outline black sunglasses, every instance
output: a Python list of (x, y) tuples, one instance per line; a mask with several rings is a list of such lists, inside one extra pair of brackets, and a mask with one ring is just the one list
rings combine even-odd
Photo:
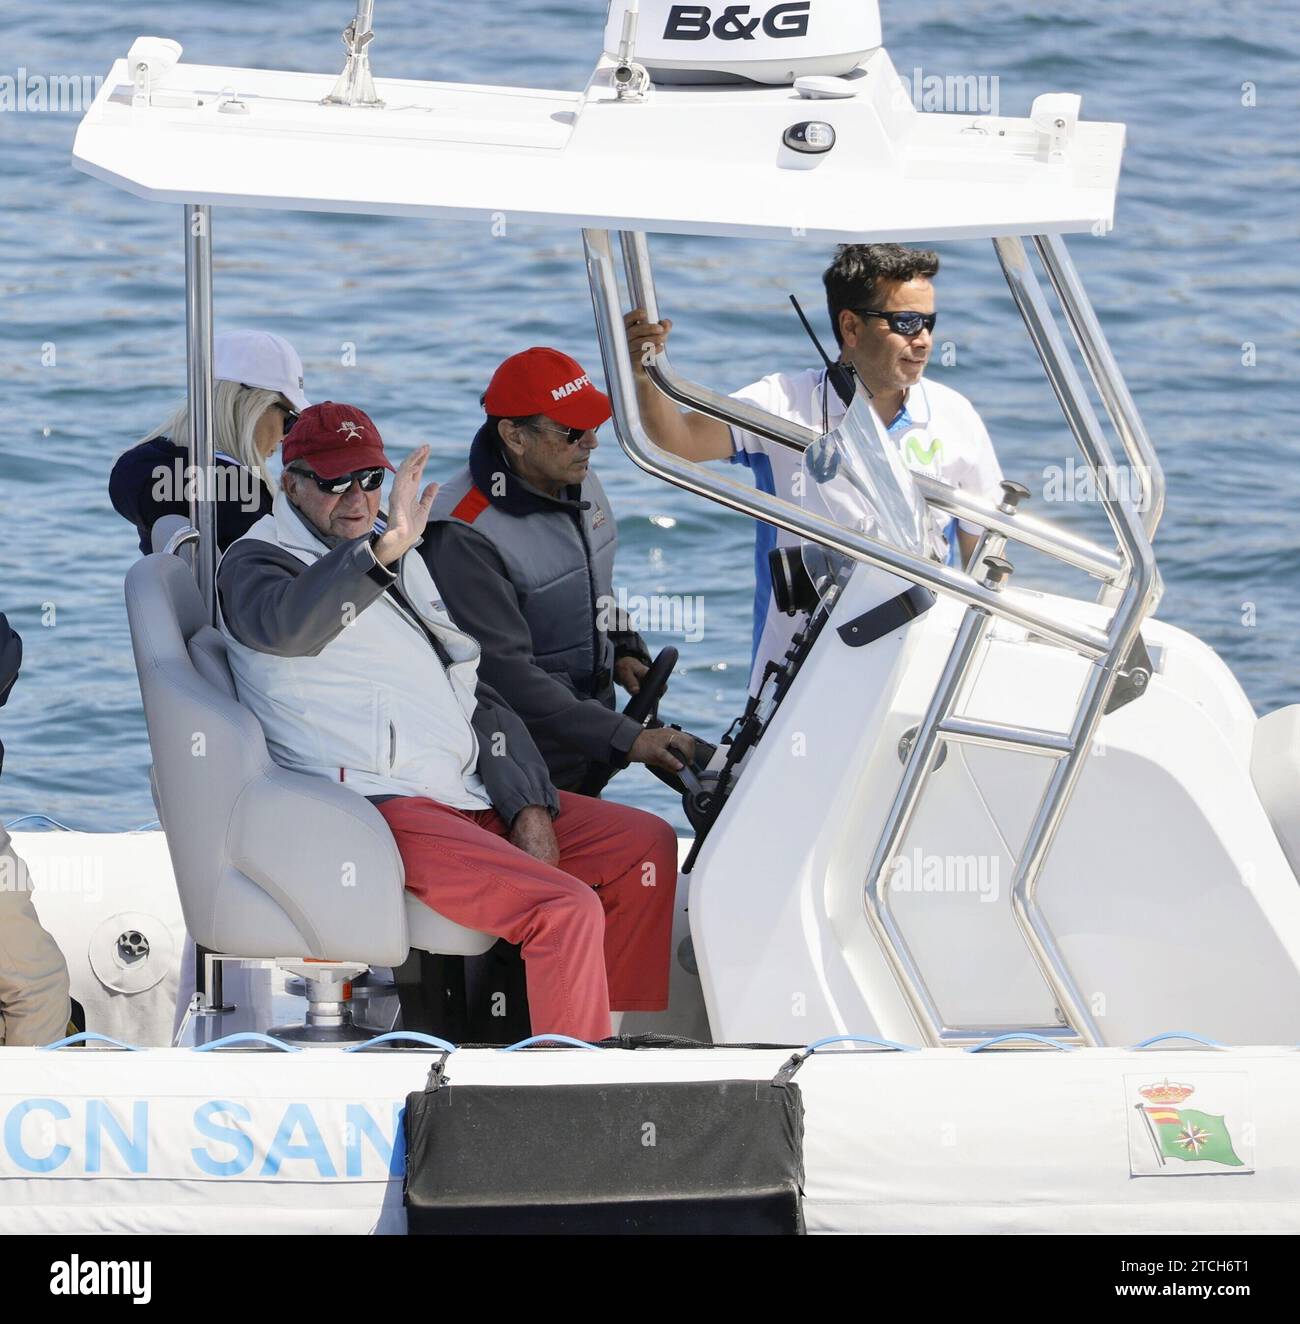
[(322, 492), (332, 495), (342, 495), (350, 489), (354, 480), (358, 483), (363, 491), (370, 492), (380, 488), (384, 480), (385, 470), (381, 466), (357, 470), (331, 479), (322, 478), (308, 468), (301, 468), (290, 470), (314, 481)]
[(933, 331), (937, 320), (937, 313), (925, 314), (909, 311), (893, 311), (889, 312), (867, 309), (853, 309), (859, 316), (880, 318), (887, 321), (892, 332), (909, 337), (917, 335), (923, 328), (928, 331)]
[(563, 435), (569, 445), (576, 445), (591, 429), (571, 427), (566, 428), (540, 423), (535, 423), (531, 425), (538, 430), (551, 432), (557, 435)]
[(280, 404), (280, 408), (283, 414), (283, 435), (287, 436), (294, 426), (298, 421), (300, 417), (300, 413)]

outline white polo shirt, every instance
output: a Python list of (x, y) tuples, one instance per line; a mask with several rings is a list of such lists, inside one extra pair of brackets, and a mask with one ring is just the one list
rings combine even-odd
[[(959, 391), (925, 378), (907, 393), (904, 406), (887, 430), (910, 469), (1000, 502), (1002, 473), (985, 426), (971, 403)], [(821, 433), (839, 426), (847, 410), (821, 368), (797, 373), (774, 373), (735, 393), (733, 397)], [(800, 619), (779, 613), (774, 602), (768, 558), (773, 547), (800, 545), (798, 536), (759, 522), (756, 531), (753, 653), (750, 688), (755, 693), (767, 661), (780, 661), (789, 648)], [(795, 450), (732, 427), (733, 461), (751, 469), (757, 488), (797, 503), (802, 457)], [(956, 520), (936, 511), (936, 525), (948, 544), (950, 564), (957, 560)], [(979, 528), (960, 521), (962, 529), (978, 534)]]

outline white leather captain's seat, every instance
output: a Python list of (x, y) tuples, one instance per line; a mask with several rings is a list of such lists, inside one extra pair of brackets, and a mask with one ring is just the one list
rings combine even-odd
[(1252, 780), (1293, 871), (1300, 878), (1300, 705), (1290, 705), (1261, 717), (1256, 723), (1251, 762)]
[[(327, 780), (288, 771), (272, 761), (258, 720), (238, 702), (221, 635), (208, 621), (193, 575), (179, 556), (155, 553), (137, 560), (126, 577), (125, 592), (131, 636), (152, 754), (156, 797), (188, 929), (198, 946), (233, 957), (276, 959), (307, 980), (310, 1005), (336, 1009), (348, 972), (336, 963), (398, 967), (413, 948), (433, 953), (478, 956), (496, 940), (446, 920), (405, 891), (402, 860), (384, 819), (363, 796)], [(322, 1026), (338, 1022), (337, 1010), (319, 1017)], [(305, 1035), (312, 1042), (330, 1035)], [(334, 963), (314, 968), (310, 961)]]

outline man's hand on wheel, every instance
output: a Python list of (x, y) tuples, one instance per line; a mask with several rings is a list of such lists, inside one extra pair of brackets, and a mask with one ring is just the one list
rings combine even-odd
[(684, 766), (684, 761), (692, 761), (695, 753), (695, 738), (687, 733), (668, 727), (644, 729), (636, 739), (629, 753), (629, 760), (671, 772), (680, 772)]
[(649, 670), (648, 664), (633, 656), (625, 656), (615, 663), (613, 673), (615, 682), (631, 695), (635, 695), (640, 692), (642, 680)]

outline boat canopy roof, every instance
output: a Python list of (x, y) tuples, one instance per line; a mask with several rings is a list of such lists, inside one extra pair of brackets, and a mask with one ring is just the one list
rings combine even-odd
[[(144, 198), (168, 202), (691, 234), (846, 242), (932, 240), (1109, 230), (1125, 136), (1123, 124), (1076, 122), (1077, 97), (1040, 97), (1031, 119), (917, 111), (883, 46), (864, 58), (834, 99), (810, 99), (793, 86), (655, 84), (641, 101), (618, 100), (613, 83), (614, 59), (603, 56), (584, 92), (377, 79), (381, 107), (322, 105), (337, 76), (174, 63), (138, 87), (127, 59), (117, 60), (77, 133), (73, 158), (79, 169)], [(835, 146), (814, 156), (785, 145), (786, 130), (812, 120), (834, 128)]]

